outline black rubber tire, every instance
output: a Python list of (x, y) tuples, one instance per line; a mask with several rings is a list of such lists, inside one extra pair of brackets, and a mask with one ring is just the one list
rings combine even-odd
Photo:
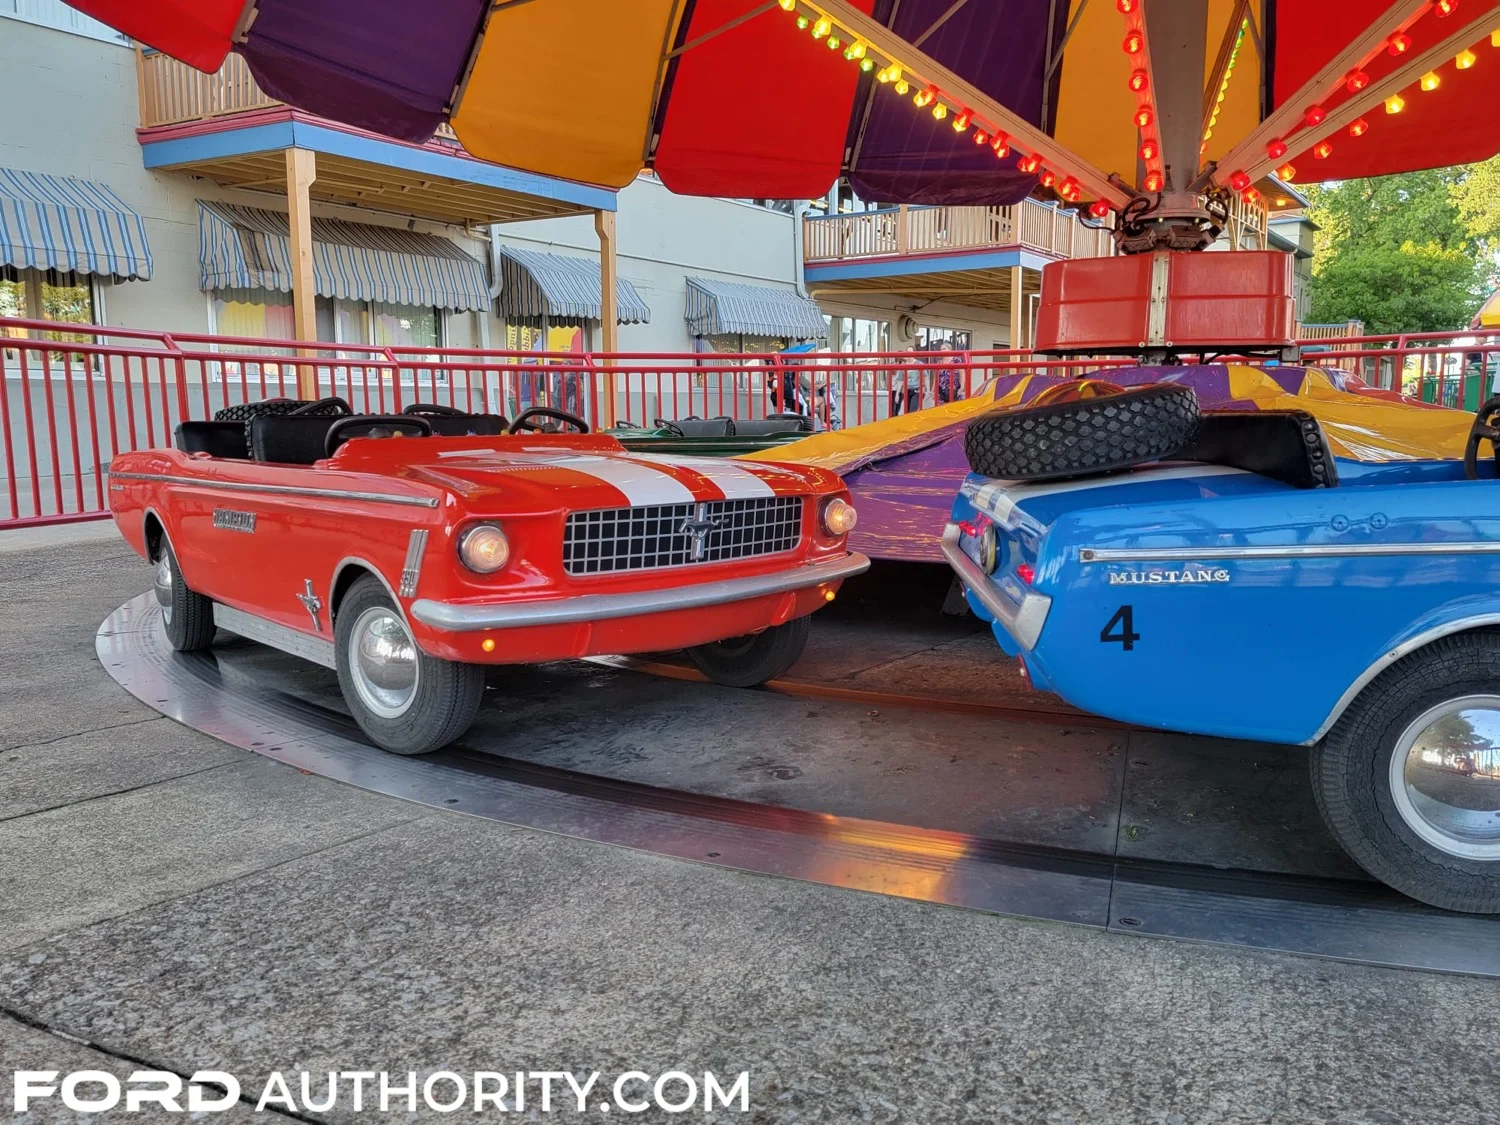
[(1395, 663), (1364, 689), (1310, 756), (1310, 772), (1315, 798), (1330, 831), (1348, 854), (1373, 877), (1414, 899), (1447, 910), (1485, 914), (1500, 913), (1500, 863), (1472, 860), (1448, 854), (1421, 839), (1403, 820), (1392, 798), (1389, 779), (1390, 757), (1402, 732), (1418, 715), (1448, 699), (1477, 694), (1496, 694), (1500, 679), (1500, 631), (1484, 631), (1443, 638)]
[(1200, 418), (1196, 396), (1191, 388), (1174, 384), (1159, 384), (1088, 399), (988, 412), (970, 423), (965, 436), (965, 451), (970, 467), (980, 475), (1007, 480), (1040, 481), (1100, 473), (1173, 456), (1195, 442)]
[(170, 605), (163, 608), (164, 631), (173, 649), (179, 652), (196, 652), (210, 648), (216, 635), (212, 600), (191, 590), (183, 579), (170, 543), (163, 537), (158, 553), (158, 562), (164, 557), (170, 570)]
[(697, 646), (687, 650), (687, 654), (696, 666), (715, 683), (725, 686), (743, 688), (757, 686), (782, 675), (794, 665), (804, 650), (810, 631), (811, 616), (804, 616), (752, 635)]
[(442, 660), (417, 650), (418, 680), (415, 697), (405, 712), (393, 719), (378, 715), (366, 708), (350, 677), (347, 652), (354, 623), (365, 610), (379, 605), (400, 612), (381, 582), (369, 574), (355, 581), (339, 605), (334, 627), (336, 668), (342, 693), (354, 719), (375, 745), (403, 757), (428, 753), (451, 743), (469, 729), (481, 704), (486, 672), (482, 665)]

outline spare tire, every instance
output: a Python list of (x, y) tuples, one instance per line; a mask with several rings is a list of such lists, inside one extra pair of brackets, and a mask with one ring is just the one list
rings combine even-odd
[(1160, 384), (1094, 397), (1033, 407), (1011, 408), (988, 412), (970, 423), (965, 438), (965, 451), (970, 467), (980, 475), (1009, 480), (1040, 481), (1105, 472), (1172, 456), (1193, 444), (1197, 436), (1200, 415), (1194, 390), (1177, 384)]

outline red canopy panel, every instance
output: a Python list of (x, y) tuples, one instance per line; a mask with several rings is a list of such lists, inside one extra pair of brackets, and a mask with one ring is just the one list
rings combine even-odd
[[(1421, 92), (1414, 83), (1402, 91), (1406, 109), (1392, 116), (1378, 106), (1364, 116), (1370, 128), (1360, 137), (1301, 130), (1287, 140), (1299, 183), (1374, 176), (1483, 161), (1500, 152), (1500, 116), (1493, 107), (1500, 105), (1500, 52), (1491, 48), (1486, 37), (1474, 49), (1480, 60), (1471, 68), (1460, 72), (1449, 57), (1437, 70), (1442, 83), (1435, 91)], [(1272, 100), (1277, 107), (1290, 98), (1358, 34), (1380, 18), (1390, 0), (1277, 0), (1275, 7)], [(1446, 32), (1443, 22), (1428, 15), (1411, 28), (1415, 50)], [(1399, 60), (1383, 52), (1365, 67), (1374, 81), (1394, 69)], [(1316, 160), (1308, 149), (1325, 138), (1334, 152), (1326, 159)], [(1331, 111), (1347, 96), (1342, 90), (1322, 104)]]
[[(786, 13), (775, 7), (683, 53), (669, 76), (670, 92), (655, 153), (655, 171), (667, 187), (680, 194), (772, 198), (810, 198), (823, 196), (839, 174), (860, 68), (807, 34), (795, 32)], [(698, 0), (680, 43), (689, 43), (762, 6), (757, 0)], [(868, 14), (874, 0), (855, 0), (855, 5)]]
[(157, 50), (174, 57), (204, 72), (212, 73), (218, 70), (230, 49), (232, 36), (247, 0), (68, 0), (69, 5)]

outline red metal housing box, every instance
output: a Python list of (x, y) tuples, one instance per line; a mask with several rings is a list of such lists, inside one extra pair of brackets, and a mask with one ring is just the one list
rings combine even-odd
[(1292, 255), (1278, 251), (1174, 252), (1052, 262), (1043, 269), (1035, 350), (1053, 353), (1102, 353), (1162, 349), (1183, 352), (1249, 350), (1292, 347), (1296, 324)]

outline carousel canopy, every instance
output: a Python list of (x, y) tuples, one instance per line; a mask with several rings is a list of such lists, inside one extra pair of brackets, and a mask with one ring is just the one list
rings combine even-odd
[(906, 203), (1004, 204), (1048, 187), (1064, 200), (1120, 208), (1137, 192), (1220, 188), (1248, 194), (1270, 171), (1297, 182), (1375, 175), (1485, 159), (1500, 147), (1500, 0), (779, 0), (451, 0), (414, 11), (405, 0), (69, 0), (74, 7), (203, 70), (215, 70), (231, 49), (242, 54), (264, 91), (306, 111), (406, 140), (423, 141), (446, 119), (473, 155), (539, 173), (620, 188), (647, 166), (678, 193), (791, 198), (819, 197), (842, 172), (865, 198)]

